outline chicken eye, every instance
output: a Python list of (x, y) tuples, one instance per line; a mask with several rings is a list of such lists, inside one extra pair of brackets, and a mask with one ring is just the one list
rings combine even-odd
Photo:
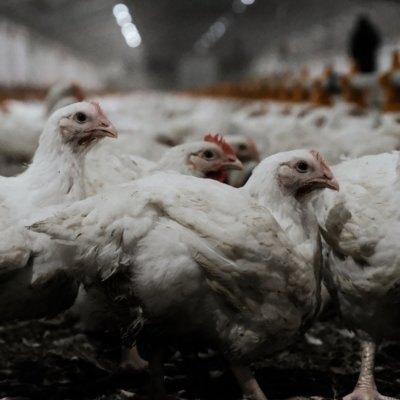
[(83, 123), (87, 121), (87, 115), (81, 112), (77, 112), (74, 117), (75, 120), (79, 123)]
[(206, 159), (210, 159), (214, 158), (214, 153), (212, 151), (208, 150), (207, 150), (205, 151), (204, 151), (203, 155)]
[(238, 150), (240, 151), (244, 151), (247, 150), (247, 145), (243, 144), (239, 144), (238, 146)]
[(309, 168), (307, 162), (303, 161), (299, 161), (296, 165), (295, 167), (298, 172), (303, 173), (307, 172)]

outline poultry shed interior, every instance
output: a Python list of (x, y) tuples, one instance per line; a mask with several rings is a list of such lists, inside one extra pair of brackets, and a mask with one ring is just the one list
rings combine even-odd
[(232, 400), (301, 399), (400, 400), (400, 0), (0, 0), (0, 400), (114, 400), (133, 399)]

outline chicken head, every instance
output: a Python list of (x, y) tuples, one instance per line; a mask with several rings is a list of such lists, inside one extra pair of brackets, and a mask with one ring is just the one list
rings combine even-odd
[(200, 148), (193, 152), (189, 156), (188, 163), (193, 170), (195, 176), (209, 178), (216, 180), (220, 182), (224, 182), (227, 176), (227, 170), (239, 170), (243, 168), (242, 163), (236, 155), (232, 147), (219, 135), (206, 135), (203, 143)]
[[(87, 148), (92, 143), (96, 142), (97, 140), (107, 136), (113, 138), (117, 138), (117, 131), (110, 121), (108, 119), (97, 102), (91, 102), (89, 103), (84, 102), (80, 103), (76, 103), (70, 106), (63, 108), (63, 113), (59, 119), (58, 125), (63, 142), (70, 144), (73, 150), (77, 152)], [(59, 117), (57, 111), (53, 116)]]
[(331, 170), (320, 154), (316, 150), (312, 150), (304, 153), (304, 157), (300, 157), (296, 156), (289, 161), (280, 164), (278, 172), (278, 181), (281, 187), (299, 199), (317, 189), (328, 188), (334, 190), (339, 190), (339, 185)]

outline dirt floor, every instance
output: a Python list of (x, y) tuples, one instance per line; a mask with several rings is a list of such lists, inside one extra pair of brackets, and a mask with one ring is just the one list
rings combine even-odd
[[(144, 399), (148, 390), (148, 377), (146, 373), (136, 374), (118, 369), (120, 350), (118, 340), (105, 336), (89, 336), (73, 327), (72, 323), (64, 318), (50, 321), (34, 321), (8, 325), (0, 328), (0, 399), (50, 399), (115, 400), (131, 398)], [(327, 322), (318, 322), (303, 339), (299, 340), (292, 348), (258, 364), (256, 370), (256, 376), (269, 399), (284, 399), (297, 397), (337, 398), (349, 393), (356, 381), (359, 362), (357, 340), (335, 320)], [(182, 399), (240, 399), (240, 392), (233, 377), (222, 361), (218, 357), (208, 354), (194, 354), (183, 357), (177, 352), (166, 364), (166, 384), (169, 395)], [(400, 397), (400, 343), (388, 342), (383, 345), (377, 357), (376, 376), (378, 388), (385, 395)]]

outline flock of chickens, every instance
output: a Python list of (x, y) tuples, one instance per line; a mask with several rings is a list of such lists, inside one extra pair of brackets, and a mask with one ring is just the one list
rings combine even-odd
[[(49, 103), (8, 101), (1, 106), (0, 156), (7, 176), (14, 172), (5, 168), (12, 160), (32, 162), (20, 175), (0, 177), (0, 318), (2, 322), (53, 316), (70, 308), (81, 317), (83, 325), (104, 324), (115, 325), (120, 330), (129, 360), (138, 369), (149, 369), (154, 398), (167, 398), (163, 382), (163, 355), (166, 347), (199, 341), (220, 352), (227, 361), (246, 399), (266, 400), (249, 367), (252, 362), (285, 347), (305, 332), (331, 301), (348, 328), (358, 333), (362, 349), (360, 378), (347, 400), (390, 399), (379, 393), (374, 380), (374, 360), (376, 348), (386, 338), (397, 337), (400, 327), (400, 257), (397, 250), (400, 227), (398, 196), (400, 189), (400, 120), (397, 114), (383, 114), (375, 110), (358, 113), (352, 104), (339, 101), (332, 107), (318, 107), (307, 104), (231, 101), (155, 93), (97, 96), (95, 101), (83, 101), (82, 91), (58, 86)], [(138, 352), (136, 342), (146, 347), (146, 362)]]

